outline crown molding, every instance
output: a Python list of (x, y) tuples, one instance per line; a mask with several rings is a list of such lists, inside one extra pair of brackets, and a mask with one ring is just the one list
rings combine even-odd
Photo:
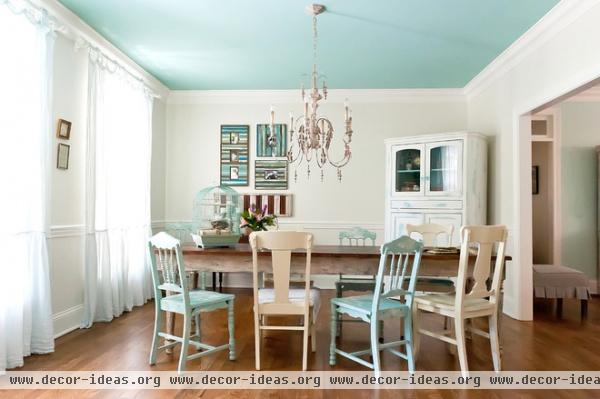
[[(268, 104), (272, 103), (283, 104), (295, 104), (301, 102), (300, 89), (292, 90), (172, 90), (167, 100), (167, 104)], [(327, 101), (334, 103), (342, 103), (347, 99), (352, 103), (368, 103), (445, 102), (466, 102), (463, 89), (448, 89), (329, 89)]]
[(139, 78), (160, 97), (164, 100), (168, 97), (170, 91), (165, 85), (135, 62), (82, 20), (75, 14), (59, 2), (55, 0), (30, 0), (37, 6), (46, 9), (51, 16), (55, 18), (61, 27), (58, 31), (71, 40), (76, 41), (79, 36), (94, 46), (99, 48), (109, 56), (114, 59), (120, 62), (124, 68), (133, 75)]
[(517, 65), (525, 58), (593, 7), (600, 4), (600, 0), (562, 0), (489, 64), (464, 87), (464, 92), (468, 99), (480, 93), (492, 83)]

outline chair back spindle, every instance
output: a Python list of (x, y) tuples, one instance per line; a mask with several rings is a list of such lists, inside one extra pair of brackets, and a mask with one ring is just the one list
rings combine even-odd
[(180, 241), (164, 232), (160, 232), (154, 236), (149, 240), (148, 247), (151, 263), (153, 283), (156, 298), (162, 297), (162, 291), (168, 293), (183, 293), (185, 307), (189, 309), (189, 294), (187, 278), (182, 254)]
[(398, 296), (403, 296), (407, 305), (411, 308), (415, 290), (418, 271), (421, 259), (423, 244), (406, 236), (402, 237), (382, 245), (380, 261), (373, 298), (373, 305), (372, 314), (376, 314), (381, 299)]

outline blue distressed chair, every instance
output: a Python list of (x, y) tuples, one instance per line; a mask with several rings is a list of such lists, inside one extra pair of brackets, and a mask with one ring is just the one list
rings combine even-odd
[[(375, 276), (350, 276), (340, 273), (338, 281), (335, 282), (336, 293), (336, 297), (340, 298), (344, 296), (344, 292), (350, 291), (361, 292), (373, 292), (375, 288)], [(376, 233), (359, 227), (355, 227), (351, 229), (339, 232), (338, 237), (340, 245), (358, 246), (359, 245), (366, 246), (368, 239), (371, 245), (375, 245)], [(356, 322), (361, 320), (349, 319), (342, 319), (338, 314), (338, 326), (337, 335), (340, 335), (343, 322)], [(380, 341), (383, 341), (383, 322), (381, 322), (380, 330)]]
[[(164, 232), (160, 232), (151, 238), (148, 245), (151, 264), (155, 298), (155, 318), (154, 331), (149, 363), (155, 365), (158, 350), (171, 348), (177, 344), (181, 344), (181, 351), (178, 368), (178, 372), (183, 372), (187, 361), (229, 348), (229, 360), (235, 360), (234, 317), (234, 295), (201, 290), (192, 291), (188, 290), (188, 281), (183, 260), (180, 241)], [(201, 342), (201, 335), (200, 312), (212, 311), (218, 309), (228, 309), (228, 319), (229, 343), (218, 346), (213, 346)], [(171, 312), (183, 315), (183, 332), (182, 337), (175, 336), (170, 332), (161, 332), (162, 318), (162, 311)], [(188, 356), (188, 344), (195, 346), (200, 352)], [(191, 321), (194, 317), (195, 333), (191, 335)], [(167, 342), (159, 347), (160, 338), (164, 338)]]
[[(411, 314), (416, 281), (422, 253), (422, 243), (405, 236), (382, 245), (380, 261), (375, 283), (374, 294), (331, 299), (331, 331), (330, 354), (329, 362), (332, 366), (336, 364), (336, 353), (372, 369), (377, 373), (381, 372), (379, 354), (380, 350), (386, 350), (408, 361), (408, 370), (413, 373), (414, 365)], [(336, 347), (336, 333), (339, 314), (345, 314), (369, 323), (371, 348), (348, 353)], [(404, 321), (404, 336), (402, 340), (385, 343), (379, 343), (378, 338), (379, 321), (383, 316), (393, 312)], [(372, 355), (372, 363), (367, 362), (359, 356)], [(405, 354), (393, 348), (405, 345)], [(410, 279), (405, 279), (410, 274)]]

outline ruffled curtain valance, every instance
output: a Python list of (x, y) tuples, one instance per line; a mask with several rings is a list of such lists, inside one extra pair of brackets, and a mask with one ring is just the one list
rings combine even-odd
[(59, 25), (55, 18), (51, 17), (45, 9), (37, 7), (27, 0), (0, 0), (0, 6), (5, 6), (12, 12), (17, 15), (21, 15), (27, 18), (32, 23), (47, 28), (51, 33), (62, 29)]
[(82, 38), (78, 38), (75, 44), (76, 50), (83, 49), (87, 49), (90, 63), (94, 64), (99, 68), (117, 76), (122, 79), (133, 88), (137, 90), (141, 90), (147, 97), (154, 98), (158, 97), (143, 81), (143, 80), (133, 75), (118, 62), (112, 59), (99, 49)]

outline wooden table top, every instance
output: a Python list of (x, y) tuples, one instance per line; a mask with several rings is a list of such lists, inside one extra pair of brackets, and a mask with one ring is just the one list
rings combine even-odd
[[(332, 257), (337, 258), (341, 257), (364, 258), (379, 258), (380, 254), (380, 246), (353, 246), (331, 245), (315, 245), (312, 249), (311, 257)], [(184, 256), (204, 256), (209, 255), (232, 256), (240, 256), (247, 257), (251, 255), (252, 251), (249, 244), (238, 244), (233, 247), (209, 248), (204, 249), (193, 246), (184, 246), (182, 249)], [(435, 254), (424, 252), (423, 259), (446, 261), (459, 259), (459, 253), (449, 254)], [(266, 256), (270, 254), (268, 250), (263, 252), (259, 252), (259, 256)], [(301, 254), (306, 251), (301, 250), (294, 250), (292, 254)], [(506, 262), (513, 259), (509, 256), (505, 256)]]

